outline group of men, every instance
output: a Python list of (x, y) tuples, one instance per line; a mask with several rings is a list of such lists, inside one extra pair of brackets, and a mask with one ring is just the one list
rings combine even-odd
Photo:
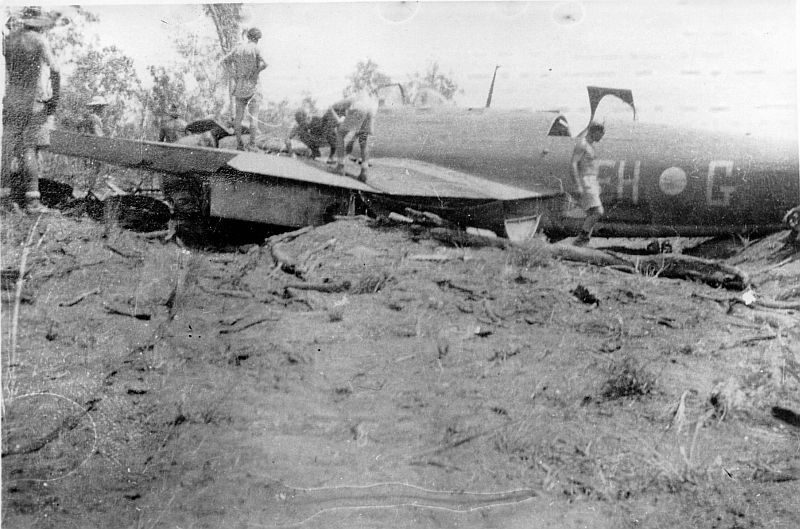
[[(41, 202), (38, 184), (42, 172), (39, 150), (48, 146), (60, 93), (60, 72), (43, 32), (55, 25), (55, 16), (43, 13), (39, 7), (26, 7), (17, 21), (18, 27), (9, 33), (4, 43), (7, 79), (3, 108), (2, 181), (0, 200), (19, 202), (28, 213), (40, 213), (48, 210)], [(328, 163), (336, 162), (334, 172), (345, 175), (345, 155), (351, 152), (357, 138), (362, 159), (358, 181), (367, 182), (369, 159), (368, 138), (372, 134), (378, 104), (373, 95), (363, 92), (332, 104), (322, 116), (310, 117), (304, 109), (295, 114), (296, 123), (286, 140), (287, 149), (291, 151), (291, 139), (296, 137), (310, 148), (314, 157), (320, 156), (319, 147), (329, 146)], [(243, 34), (245, 40), (224, 57), (221, 62), (231, 75), (233, 82), (231, 95), (235, 103), (234, 131), (238, 150), (244, 150), (242, 123), (246, 111), (250, 115), (249, 148), (254, 148), (258, 127), (258, 107), (257, 92), (260, 73), (268, 67), (257, 46), (262, 34), (258, 28), (249, 28)], [(595, 224), (603, 213), (597, 176), (594, 146), (604, 135), (604, 126), (593, 121), (577, 139), (570, 167), (581, 205), (587, 213), (583, 228), (575, 243), (582, 246), (588, 242)], [(173, 103), (160, 129), (159, 141), (176, 142), (185, 132), (187, 125)], [(92, 109), (85, 132), (103, 136), (102, 112), (108, 102), (96, 96), (88, 105)]]
[(310, 149), (313, 157), (320, 157), (320, 147), (329, 146), (328, 164), (336, 161), (334, 172), (345, 175), (344, 157), (352, 152), (355, 141), (359, 142), (361, 161), (361, 167), (358, 180), (366, 183), (368, 174), (369, 160), (368, 138), (373, 132), (373, 124), (378, 105), (373, 97), (365, 92), (355, 96), (338, 101), (329, 107), (321, 117), (310, 117), (305, 110), (299, 110), (295, 115), (296, 122), (286, 141), (286, 148), (291, 152), (291, 140), (296, 137)]
[[(366, 182), (369, 164), (368, 147), (368, 138), (373, 132), (373, 124), (378, 105), (374, 97), (365, 92), (339, 101), (330, 106), (322, 116), (310, 117), (305, 110), (299, 110), (295, 115), (296, 123), (286, 140), (287, 150), (291, 151), (291, 140), (296, 137), (309, 147), (314, 158), (320, 156), (320, 147), (329, 146), (328, 163), (337, 163), (332, 170), (345, 176), (345, 154), (350, 154), (357, 139), (361, 152), (361, 169), (357, 179)], [(237, 150), (256, 150), (256, 138), (259, 132), (259, 103), (257, 93), (260, 73), (268, 67), (257, 46), (263, 34), (258, 28), (253, 27), (244, 31), (244, 42), (236, 46), (221, 59), (221, 64), (228, 72), (232, 80), (231, 96), (234, 102), (234, 119), (233, 126)], [(180, 119), (176, 106), (172, 104), (160, 128), (159, 141), (178, 142), (186, 129), (186, 122)], [(246, 146), (243, 139), (243, 122), (245, 114), (249, 114), (249, 140)]]

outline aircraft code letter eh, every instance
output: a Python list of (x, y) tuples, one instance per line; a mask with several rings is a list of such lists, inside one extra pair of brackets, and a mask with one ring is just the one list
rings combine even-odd
[[(639, 189), (641, 178), (641, 161), (636, 161), (629, 165), (625, 160), (598, 160), (599, 182), (603, 189), (613, 188), (616, 183), (616, 199), (620, 201), (627, 200), (634, 204), (638, 204), (640, 196)], [(730, 205), (732, 196), (736, 189), (731, 183), (734, 164), (732, 160), (713, 160), (709, 163), (706, 177), (705, 198), (708, 206), (724, 207)], [(674, 166), (664, 170), (658, 177), (658, 187), (663, 194), (670, 196), (677, 196), (687, 188), (689, 177), (684, 169)]]

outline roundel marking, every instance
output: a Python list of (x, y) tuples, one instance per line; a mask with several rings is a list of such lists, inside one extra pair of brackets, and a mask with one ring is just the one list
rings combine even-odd
[(687, 184), (687, 176), (684, 170), (678, 167), (670, 167), (662, 172), (659, 179), (659, 186), (662, 192), (667, 195), (674, 196), (683, 192)]

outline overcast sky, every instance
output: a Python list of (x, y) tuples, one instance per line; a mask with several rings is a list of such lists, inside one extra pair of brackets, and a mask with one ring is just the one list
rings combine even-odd
[[(573, 123), (584, 123), (588, 115), (586, 85), (632, 88), (641, 120), (729, 130), (739, 133), (797, 135), (797, 14), (794, 0), (622, 0), (577, 2), (443, 2), (250, 3), (245, 6), (246, 24), (261, 28), (265, 36), (259, 44), (270, 67), (262, 74), (262, 90), (268, 99), (299, 101), (306, 90), (323, 105), (338, 98), (357, 62), (370, 58), (397, 82), (435, 62), (464, 89), (458, 100), (463, 106), (483, 106), (495, 65), (500, 65), (492, 106), (563, 110)], [(115, 44), (133, 58), (144, 82), (147, 65), (176, 61), (169, 36), (178, 28), (214, 35), (213, 27), (196, 4), (117, 4), (107, 5), (83, 4), (101, 17), (97, 28), (104, 44)]]

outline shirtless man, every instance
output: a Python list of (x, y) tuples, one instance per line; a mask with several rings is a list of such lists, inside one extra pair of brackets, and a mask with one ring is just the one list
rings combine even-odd
[(249, 147), (255, 150), (255, 138), (258, 131), (257, 127), (258, 105), (256, 92), (260, 73), (268, 66), (262, 57), (257, 45), (262, 36), (262, 32), (257, 28), (251, 28), (246, 31), (247, 41), (238, 45), (227, 55), (221, 60), (222, 64), (230, 73), (234, 82), (232, 95), (235, 99), (235, 111), (234, 128), (237, 141), (237, 150), (244, 150), (244, 145), (242, 141), (242, 121), (249, 104), (250, 122)]
[(358, 180), (366, 183), (368, 172), (368, 138), (373, 132), (373, 123), (378, 105), (376, 100), (368, 94), (364, 93), (353, 97), (345, 99), (333, 104), (327, 111), (326, 116), (334, 118), (338, 124), (336, 148), (337, 164), (334, 171), (344, 176), (345, 172), (344, 159), (346, 152), (345, 144), (351, 141), (354, 137), (358, 139), (361, 152), (361, 169)]
[[(60, 72), (43, 32), (54, 26), (54, 18), (43, 14), (39, 7), (26, 7), (19, 20), (21, 27), (13, 31), (5, 38), (4, 49), (6, 68), (6, 92), (3, 104), (2, 183), (0, 191), (4, 199), (10, 198), (17, 201), (24, 197), (24, 208), (26, 212), (36, 214), (50, 211), (40, 203), (39, 180), (42, 170), (37, 150), (50, 145), (48, 119), (55, 114), (60, 92)], [(44, 70), (49, 69), (49, 83), (43, 83), (41, 77)], [(13, 159), (19, 162), (20, 172), (13, 171)]]
[(571, 174), (574, 180), (581, 207), (585, 210), (587, 215), (584, 221), (581, 232), (575, 240), (573, 244), (577, 246), (585, 246), (589, 241), (595, 225), (604, 212), (600, 197), (600, 187), (598, 181), (598, 166), (595, 159), (595, 151), (594, 144), (598, 142), (603, 138), (605, 130), (603, 125), (592, 121), (585, 131), (578, 136), (571, 160)]

